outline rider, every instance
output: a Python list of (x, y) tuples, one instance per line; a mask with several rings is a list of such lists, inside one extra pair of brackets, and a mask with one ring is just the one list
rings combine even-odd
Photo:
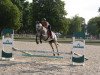
[(42, 26), (43, 26), (47, 29), (48, 33), (47, 33), (50, 38), (52, 39), (52, 37), (51, 26), (50, 25), (46, 19), (47, 18), (43, 18), (41, 22)]

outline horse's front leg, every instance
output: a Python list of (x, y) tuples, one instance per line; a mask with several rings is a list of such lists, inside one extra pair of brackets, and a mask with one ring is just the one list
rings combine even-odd
[(53, 51), (53, 56), (55, 56), (54, 50), (53, 46), (51, 42), (49, 42), (50, 45)]
[(42, 43), (42, 33), (40, 36), (40, 43)]
[(38, 39), (37, 40), (38, 36), (36, 34), (36, 43), (39, 44)]

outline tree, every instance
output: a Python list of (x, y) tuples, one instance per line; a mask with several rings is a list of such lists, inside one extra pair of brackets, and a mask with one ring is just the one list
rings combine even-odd
[(32, 32), (31, 28), (32, 30), (32, 25), (31, 27), (32, 23), (31, 24), (32, 19), (31, 16), (32, 18), (31, 14), (32, 16), (31, 12), (32, 8), (31, 10), (32, 6), (32, 4), (25, 0), (11, 0), (13, 4), (15, 4), (19, 9), (21, 13), (21, 26), (19, 30), (16, 32), (21, 33), (28, 33)]
[(31, 27), (32, 24), (31, 22), (32, 18), (31, 14), (32, 16), (31, 11), (32, 6), (28, 3), (30, 2), (24, 2), (23, 7), (23, 14), (22, 19), (23, 21), (22, 22), (23, 24), (20, 30), (22, 30), (26, 33), (31, 33), (32, 31), (32, 27), (31, 29), (32, 25)]
[(72, 33), (81, 32), (82, 30), (82, 28), (85, 24), (85, 19), (76, 15), (74, 15), (76, 16), (72, 18), (71, 21), (69, 28), (69, 34), (72, 35), (74, 34)]
[(95, 18), (91, 18), (88, 22), (88, 31), (90, 35), (98, 35), (100, 32), (100, 17), (93, 17)]
[(19, 9), (20, 11), (23, 10), (23, 4), (25, 0), (11, 0), (12, 3), (16, 5)]
[(66, 18), (62, 19), (63, 24), (62, 22), (63, 26), (62, 24), (62, 28), (61, 32), (63, 36), (66, 36), (67, 35), (69, 31), (69, 27), (71, 23), (71, 20), (69, 18)]
[(65, 5), (63, 1), (59, 0), (33, 0), (33, 10), (32, 8), (33, 12), (32, 11), (33, 15), (33, 24), (35, 29), (35, 21), (39, 20), (40, 22), (42, 18), (46, 18), (48, 20), (52, 27), (52, 30), (57, 32), (61, 32), (62, 31), (64, 26), (62, 25), (68, 25), (64, 23), (67, 23), (63, 21), (65, 21), (66, 10), (65, 12), (64, 8), (64, 4)]
[(15, 29), (16, 30), (20, 28), (20, 12), (18, 8), (15, 6), (17, 5), (15, 5), (9, 0), (0, 0), (0, 30), (6, 27)]

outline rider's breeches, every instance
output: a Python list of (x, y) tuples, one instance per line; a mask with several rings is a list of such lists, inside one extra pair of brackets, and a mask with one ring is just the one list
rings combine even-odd
[(51, 30), (51, 26), (49, 25), (48, 27), (49, 35), (52, 36)]

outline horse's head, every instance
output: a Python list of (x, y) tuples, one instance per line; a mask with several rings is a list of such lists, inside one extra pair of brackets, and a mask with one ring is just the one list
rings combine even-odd
[(39, 31), (43, 29), (43, 27), (41, 23), (37, 24), (36, 25), (36, 30)]

